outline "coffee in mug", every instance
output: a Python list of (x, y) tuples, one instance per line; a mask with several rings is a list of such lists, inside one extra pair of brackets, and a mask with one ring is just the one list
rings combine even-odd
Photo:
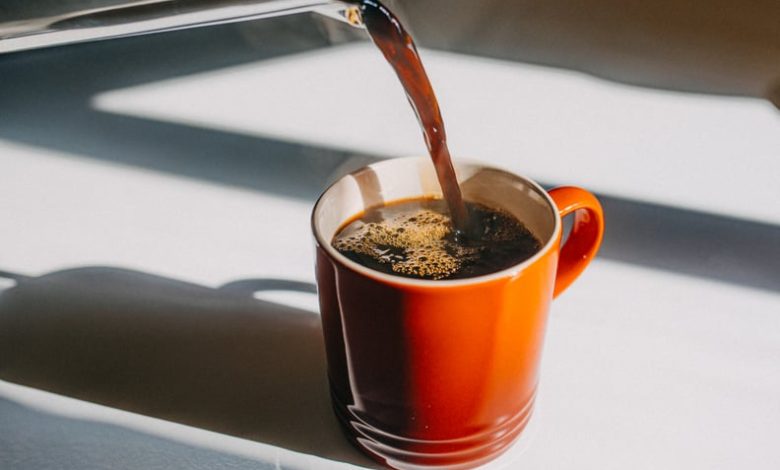
[(528, 259), (541, 248), (540, 242), (517, 218), (505, 211), (473, 202), (466, 202), (467, 215), (469, 227), (462, 232), (455, 229), (445, 203), (442, 199), (422, 198), (395, 202), (370, 208), (345, 224), (334, 237), (332, 244), (341, 254), (362, 265), (381, 272), (412, 278), (440, 280), (474, 277), (502, 270)]
[[(478, 242), (476, 253), (467, 251), (474, 245), (459, 240), (444, 215), (441, 189), (429, 158), (405, 158), (378, 162), (341, 178), (325, 191), (313, 209), (312, 226), (316, 247), (316, 273), (332, 403), (346, 434), (356, 446), (384, 465), (401, 469), (440, 468), (470, 468), (498, 457), (523, 433), (533, 412), (540, 374), (540, 364), (550, 302), (573, 282), (596, 254), (603, 234), (602, 209), (594, 196), (581, 188), (565, 187), (547, 191), (527, 178), (481, 164), (455, 161), (456, 176), (471, 211), (489, 220), (492, 242)], [(562, 218), (571, 213), (574, 219), (569, 238), (562, 244)], [(513, 258), (496, 255), (507, 247)]]

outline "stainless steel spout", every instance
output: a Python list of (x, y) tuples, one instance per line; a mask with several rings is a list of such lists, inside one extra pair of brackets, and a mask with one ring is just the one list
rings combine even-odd
[(271, 17), (304, 12), (317, 12), (357, 25), (354, 7), (340, 1), (326, 0), (32, 0), (5, 0), (0, 6), (0, 53), (87, 41), (152, 33)]

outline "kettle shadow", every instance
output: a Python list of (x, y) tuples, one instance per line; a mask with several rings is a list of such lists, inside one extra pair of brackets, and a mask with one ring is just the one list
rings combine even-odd
[(313, 284), (271, 279), (241, 280), (216, 289), (136, 271), (107, 267), (85, 267), (50, 273), (36, 278), (17, 278), (15, 286), (0, 292), (0, 379), (104, 405), (335, 460), (376, 468), (374, 464), (351, 446), (343, 436), (330, 406), (324, 349), (319, 315), (307, 311), (256, 299), (251, 294), (263, 290), (290, 290), (314, 292)]

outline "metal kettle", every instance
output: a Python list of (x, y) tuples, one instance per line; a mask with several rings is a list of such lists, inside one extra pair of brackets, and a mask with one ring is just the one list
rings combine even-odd
[(0, 7), (0, 53), (87, 41), (121, 37), (257, 19), (306, 12), (315, 12), (357, 25), (354, 7), (340, 1), (328, 0), (41, 0), (37, 1), (21, 0), (7, 0)]

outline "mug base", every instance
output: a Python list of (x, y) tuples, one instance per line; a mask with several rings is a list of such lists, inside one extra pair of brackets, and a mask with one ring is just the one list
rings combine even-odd
[[(453, 440), (441, 441), (411, 439), (392, 435), (373, 428), (332, 395), (332, 405), (343, 432), (351, 444), (373, 460), (387, 467), (400, 470), (451, 470), (472, 469), (505, 456), (517, 441), (523, 441), (534, 410), (534, 399), (533, 395), (519, 413), (491, 431)], [(519, 455), (527, 446), (521, 445), (522, 449), (511, 453)]]

